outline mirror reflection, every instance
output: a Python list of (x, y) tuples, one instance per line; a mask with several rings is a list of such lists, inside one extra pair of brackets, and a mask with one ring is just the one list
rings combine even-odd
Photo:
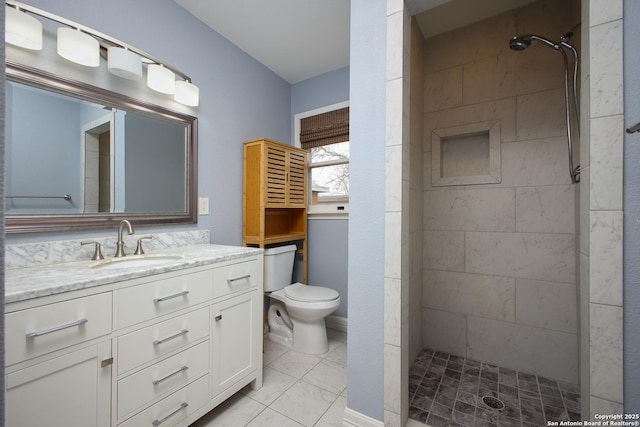
[(6, 232), (52, 231), (111, 227), (123, 214), (141, 224), (196, 223), (197, 168), (197, 121), (195, 117), (172, 111), (83, 83), (76, 82), (38, 70), (7, 63), (5, 138), (6, 142)]
[(6, 208), (8, 213), (123, 213), (146, 212), (186, 212), (186, 177), (187, 150), (184, 124), (169, 122), (55, 93), (14, 82), (7, 82), (6, 92), (7, 112), (7, 195)]

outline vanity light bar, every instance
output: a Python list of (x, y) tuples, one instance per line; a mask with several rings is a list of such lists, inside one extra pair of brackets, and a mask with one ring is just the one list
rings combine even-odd
[[(119, 40), (93, 29), (32, 6), (13, 0), (4, 0), (7, 6), (26, 16), (34, 15), (71, 27), (62, 32), (70, 35), (69, 29), (77, 30), (78, 39), (84, 39), (88, 36), (92, 37), (98, 41), (100, 47), (106, 51), (121, 50), (123, 51), (115, 54), (117, 60), (109, 65), (109, 71), (118, 76), (131, 79), (141, 78), (142, 73), (136, 69), (138, 62), (130, 56), (126, 61), (122, 59), (128, 53), (134, 53), (140, 57), (140, 62), (148, 65), (147, 73), (149, 74), (149, 67), (162, 67), (166, 73), (165, 78), (170, 73), (179, 76), (183, 81), (178, 81), (173, 91), (166, 88), (166, 84), (161, 86), (163, 90), (157, 90), (158, 84), (153, 77), (147, 79), (147, 83), (150, 88), (161, 92), (174, 95), (176, 101), (189, 106), (197, 106), (199, 102), (199, 88), (193, 84), (190, 77), (178, 70), (166, 64), (149, 54)], [(60, 40), (58, 40), (58, 51), (60, 55), (72, 61), (84, 65), (88, 64), (81, 59), (72, 59), (74, 55), (63, 54)], [(6, 37), (6, 41), (10, 43), (12, 38)], [(26, 46), (16, 43), (12, 43), (26, 48)], [(12, 16), (17, 14), (11, 12)], [(6, 19), (10, 19), (9, 14)], [(95, 66), (93, 62), (90, 66)]]

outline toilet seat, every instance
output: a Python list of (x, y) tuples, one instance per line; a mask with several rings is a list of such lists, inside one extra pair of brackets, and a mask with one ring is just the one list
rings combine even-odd
[(339, 293), (332, 289), (324, 287), (314, 286), (309, 286), (299, 283), (295, 283), (284, 288), (284, 295), (291, 300), (303, 302), (314, 302), (333, 301), (339, 298)]

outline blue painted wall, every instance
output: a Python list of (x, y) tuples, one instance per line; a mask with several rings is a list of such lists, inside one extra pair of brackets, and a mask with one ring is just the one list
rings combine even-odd
[[(173, 123), (164, 122), (138, 114), (126, 114), (125, 119), (125, 147), (126, 153), (124, 157), (126, 182), (125, 199), (125, 212), (179, 212), (185, 210), (185, 201), (184, 192), (186, 168), (184, 161), (179, 161), (185, 158), (185, 145), (182, 141), (184, 130), (181, 126), (177, 126)], [(115, 149), (116, 162), (118, 158), (118, 151)]]
[(348, 331), (349, 340), (348, 353), (348, 408), (382, 422), (384, 415), (383, 347), (384, 293), (384, 197), (385, 175), (386, 15), (387, 6), (385, 0), (351, 0), (350, 109), (350, 195), (348, 293), (350, 301)]
[[(292, 89), (290, 85), (189, 14), (171, 0), (54, 1), (27, 0), (27, 3), (104, 32), (146, 51), (190, 75), (201, 91), (201, 105), (193, 113), (199, 117), (199, 194), (211, 198), (211, 215), (200, 217), (197, 228), (211, 228), (213, 243), (240, 244), (242, 225), (242, 141), (263, 136), (283, 141), (291, 141)], [(384, 192), (370, 190), (384, 188), (386, 44), (386, 0), (351, 0), (351, 68), (335, 72), (349, 74), (351, 111), (351, 193), (348, 238), (348, 297), (352, 302), (349, 312), (348, 387), (348, 408), (378, 420), (383, 420), (383, 408), (384, 202)], [(117, 80), (101, 68), (95, 71), (85, 69), (69, 70), (69, 76), (82, 78), (93, 73), (102, 86), (161, 102), (161, 98), (133, 83)], [(53, 240), (112, 234), (113, 230), (88, 232), (9, 235), (7, 242)], [(296, 87), (296, 100), (302, 100), (302, 93), (326, 78), (331, 80), (336, 76), (329, 75)], [(196, 226), (158, 228), (162, 230), (196, 228)], [(39, 56), (33, 56), (34, 65), (40, 64)], [(319, 94), (313, 102), (324, 103)], [(167, 101), (169, 108), (177, 107), (174, 102)], [(295, 109), (308, 107), (301, 102)], [(144, 230), (152, 234), (156, 227)]]
[[(6, 190), (8, 196), (59, 195), (68, 194), (72, 196), (72, 203), (62, 200), (24, 199), (9, 199), (7, 203), (12, 213), (26, 212), (44, 206), (51, 206), (57, 213), (81, 212), (82, 206), (77, 205), (75, 201), (81, 201), (82, 181), (82, 165), (80, 137), (79, 133), (81, 109), (79, 104), (64, 98), (47, 96), (37, 91), (30, 90), (17, 86), (9, 86), (7, 90), (7, 119), (12, 125), (8, 134), (10, 140), (14, 142), (7, 158), (7, 169)], [(68, 123), (70, 126), (59, 126), (59, 123)], [(12, 117), (22, 118), (12, 122)], [(28, 116), (33, 120), (24, 120)]]
[[(640, 171), (640, 133), (625, 134), (624, 161), (624, 302), (624, 407), (626, 413), (637, 413), (640, 409), (640, 364), (637, 363), (640, 352), (640, 333), (638, 327), (640, 323)], [(638, 54), (638, 43), (640, 36), (640, 3), (634, 0), (624, 0), (624, 95), (625, 127), (633, 126), (640, 121), (640, 58)]]
[(309, 260), (308, 267), (308, 281), (311, 285), (327, 287), (335, 290), (340, 294), (341, 304), (333, 315), (348, 318), (348, 220), (344, 219), (340, 220), (331, 219), (327, 220), (317, 219), (308, 220), (308, 237), (309, 241), (308, 256)]
[[(4, 257), (4, 217), (5, 205), (4, 201), (5, 191), (5, 185), (4, 181), (5, 171), (5, 154), (5, 113), (5, 87), (4, 83), (5, 79), (5, 68), (0, 66), (0, 83), (0, 125), (0, 306), (4, 307), (5, 284)], [(0, 316), (0, 390), (5, 390), (5, 374), (4, 369), (5, 363), (4, 356), (5, 352), (4, 343), (4, 312)], [(0, 427), (5, 427), (5, 422), (4, 418), (5, 410), (5, 404), (4, 391), (0, 395)], [(5, 11), (4, 8), (0, 13), (0, 33), (4, 35)], [(4, 43), (0, 43), (0, 59), (4, 64), (5, 56), (5, 52)]]
[[(51, 36), (45, 40), (45, 49), (39, 53), (17, 52), (20, 57), (38, 66), (45, 66), (54, 61), (72, 78), (97, 80), (100, 86), (123, 92), (174, 109), (180, 108), (199, 117), (199, 195), (210, 198), (210, 216), (200, 216), (197, 226), (149, 227), (144, 232), (206, 228), (212, 230), (212, 241), (216, 243), (240, 245), (242, 241), (242, 207), (243, 141), (263, 137), (284, 141), (291, 141), (291, 85), (180, 7), (173, 0), (112, 0), (108, 2), (98, 0), (74, 1), (25, 0), (26, 3), (90, 27), (130, 44), (179, 69), (190, 77), (200, 87), (200, 106), (193, 110), (188, 110), (174, 102), (170, 97), (153, 93), (145, 87), (144, 81), (132, 82), (110, 75), (104, 64), (97, 70), (68, 63), (61, 65), (65, 60), (57, 58)], [(70, 233), (7, 235), (7, 242), (53, 240), (112, 234), (113, 230)], [(56, 27), (47, 26), (47, 32), (51, 34)]]
[[(347, 317), (348, 295), (347, 279), (348, 263), (348, 219), (310, 219), (308, 223), (308, 237), (309, 241), (308, 254), (308, 282), (312, 285), (329, 287), (338, 291), (341, 297), (341, 306), (332, 314), (336, 316)], [(290, 143), (293, 145), (295, 140), (293, 133), (294, 124), (293, 119), (296, 114), (307, 111), (349, 100), (349, 67), (345, 67), (292, 85), (291, 94), (292, 139)]]
[(349, 67), (345, 67), (292, 85), (291, 90), (291, 144), (294, 144), (294, 137), (293, 133), (294, 125), (293, 119), (296, 114), (322, 107), (349, 100)]

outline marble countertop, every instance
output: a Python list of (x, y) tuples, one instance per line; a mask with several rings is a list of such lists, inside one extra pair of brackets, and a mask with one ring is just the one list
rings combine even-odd
[(112, 264), (109, 268), (95, 267), (101, 263), (110, 262), (114, 259), (108, 256), (102, 261), (80, 261), (11, 269), (5, 271), (5, 304), (113, 283), (126, 280), (232, 260), (239, 258), (256, 255), (263, 253), (263, 249), (245, 247), (205, 244), (160, 251), (151, 253), (141, 256), (130, 255), (125, 258), (130, 259), (145, 257), (180, 257), (175, 259), (170, 259), (154, 265), (142, 266), (124, 262), (116, 266)]

